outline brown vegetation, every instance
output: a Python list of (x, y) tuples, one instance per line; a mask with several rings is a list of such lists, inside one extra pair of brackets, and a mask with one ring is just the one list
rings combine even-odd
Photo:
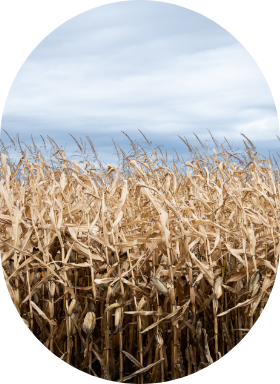
[(219, 147), (211, 157), (207, 150), (203, 156), (183, 138), (193, 156), (192, 161), (181, 163), (175, 159), (171, 167), (167, 157), (159, 156), (160, 148), (149, 155), (145, 149), (131, 141), (133, 153), (126, 154), (116, 147), (120, 160), (119, 166), (108, 165), (107, 169), (99, 162), (99, 170), (90, 162), (82, 142), (81, 151), (85, 156), (82, 162), (68, 161), (63, 150), (54, 146), (53, 156), (48, 162), (35, 145), (30, 160), (20, 148), (22, 157), (18, 163), (12, 163), (2, 149), (0, 192), (0, 249), (4, 276), (9, 292), (18, 312), (30, 330), (51, 352), (73, 366), (90, 374), (109, 380), (146, 383), (162, 382), (189, 375), (208, 366), (223, 356), (239, 343), (260, 316), (272, 290), (278, 266), (280, 249), (279, 226), (280, 193), (278, 172), (268, 159), (261, 160), (250, 141), (246, 143), (246, 158)]

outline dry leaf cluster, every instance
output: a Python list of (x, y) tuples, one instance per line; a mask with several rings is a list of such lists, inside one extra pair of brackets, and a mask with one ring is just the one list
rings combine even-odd
[(156, 152), (154, 162), (144, 154), (135, 158), (124, 157), (130, 172), (128, 176), (114, 166), (108, 166), (107, 172), (67, 159), (62, 149), (56, 156), (58, 166), (54, 170), (39, 153), (37, 162), (22, 158), (16, 169), (9, 167), (5, 154), (1, 155), (0, 206), (0, 248), (4, 277), (13, 302), (24, 322), (42, 343), (58, 357), (77, 368), (104, 379), (144, 383), (162, 382), (186, 376), (206, 367), (222, 357), (241, 341), (262, 313), (273, 287), (278, 266), (280, 249), (279, 230), (280, 189), (273, 174), (270, 161), (253, 157), (243, 170), (228, 160), (221, 161), (216, 153), (203, 161), (197, 159), (185, 163), (184, 171), (159, 164)]

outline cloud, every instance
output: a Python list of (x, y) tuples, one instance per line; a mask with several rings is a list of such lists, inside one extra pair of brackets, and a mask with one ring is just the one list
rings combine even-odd
[(139, 128), (153, 140), (159, 139), (168, 147), (172, 148), (178, 135), (190, 136), (194, 132), (205, 138), (209, 128), (217, 138), (226, 137), (233, 141), (238, 141), (241, 131), (254, 141), (259, 142), (264, 149), (275, 144), (274, 139), (279, 130), (275, 105), (267, 83), (256, 63), (236, 39), (212, 21), (196, 13), (183, 8), (163, 3), (143, 2), (125, 2), (104, 6), (84, 13), (65, 23), (46, 38), (33, 52), (21, 68), (14, 82), (8, 97), (1, 126), (12, 134), (19, 133), (25, 136), (29, 134), (47, 133), (59, 142), (65, 140), (65, 133), (91, 134), (106, 156), (107, 141), (111, 136), (120, 141), (120, 130), (134, 136)]

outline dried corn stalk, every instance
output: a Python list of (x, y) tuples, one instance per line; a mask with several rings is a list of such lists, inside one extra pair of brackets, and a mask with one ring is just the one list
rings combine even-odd
[(70, 162), (61, 149), (52, 159), (57, 162), (54, 170), (39, 153), (34, 163), (24, 157), (15, 168), (11, 168), (5, 154), (1, 154), (0, 205), (0, 251), (5, 280), (12, 299), (25, 324), (54, 354), (79, 369), (103, 378), (123, 382), (134, 378), (142, 383), (169, 381), (207, 367), (234, 347), (241, 340), (244, 331), (252, 326), (262, 312), (272, 290), (278, 266), (280, 249), (278, 216), (280, 195), (279, 180), (272, 173), (269, 161), (259, 160), (251, 152), (251, 161), (242, 170), (229, 160), (226, 153), (188, 162), (181, 168), (175, 162), (171, 168), (161, 162), (155, 150), (153, 159), (144, 152), (135, 158), (124, 156), (122, 167), (108, 166), (108, 170), (98, 169), (88, 163), (84, 166), (76, 161)]

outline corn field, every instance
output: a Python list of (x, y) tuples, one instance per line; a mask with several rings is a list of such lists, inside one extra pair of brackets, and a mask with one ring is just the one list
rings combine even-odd
[(261, 158), (253, 145), (246, 137), (246, 155), (239, 156), (234, 152), (217, 146), (211, 153), (207, 150), (202, 154), (183, 139), (192, 157), (191, 161), (168, 160), (159, 147), (149, 153), (141, 146), (131, 141), (132, 151), (127, 154), (115, 145), (120, 164), (104, 166), (98, 160), (93, 144), (94, 162), (90, 162), (84, 142), (78, 143), (83, 161), (68, 160), (63, 149), (54, 144), (51, 159), (44, 157), (38, 147), (20, 148), (20, 160), (12, 162), (5, 148), (1, 150), (0, 211), (0, 248), (3, 273), (9, 293), (20, 316), (32, 333), (53, 353), (68, 364), (97, 377), (120, 382), (149, 383), (163, 382), (183, 377), (203, 369), (221, 358), (241, 341), (259, 318), (270, 296), (278, 268), (280, 248), (279, 226), (280, 196), (279, 171), (271, 159)]

